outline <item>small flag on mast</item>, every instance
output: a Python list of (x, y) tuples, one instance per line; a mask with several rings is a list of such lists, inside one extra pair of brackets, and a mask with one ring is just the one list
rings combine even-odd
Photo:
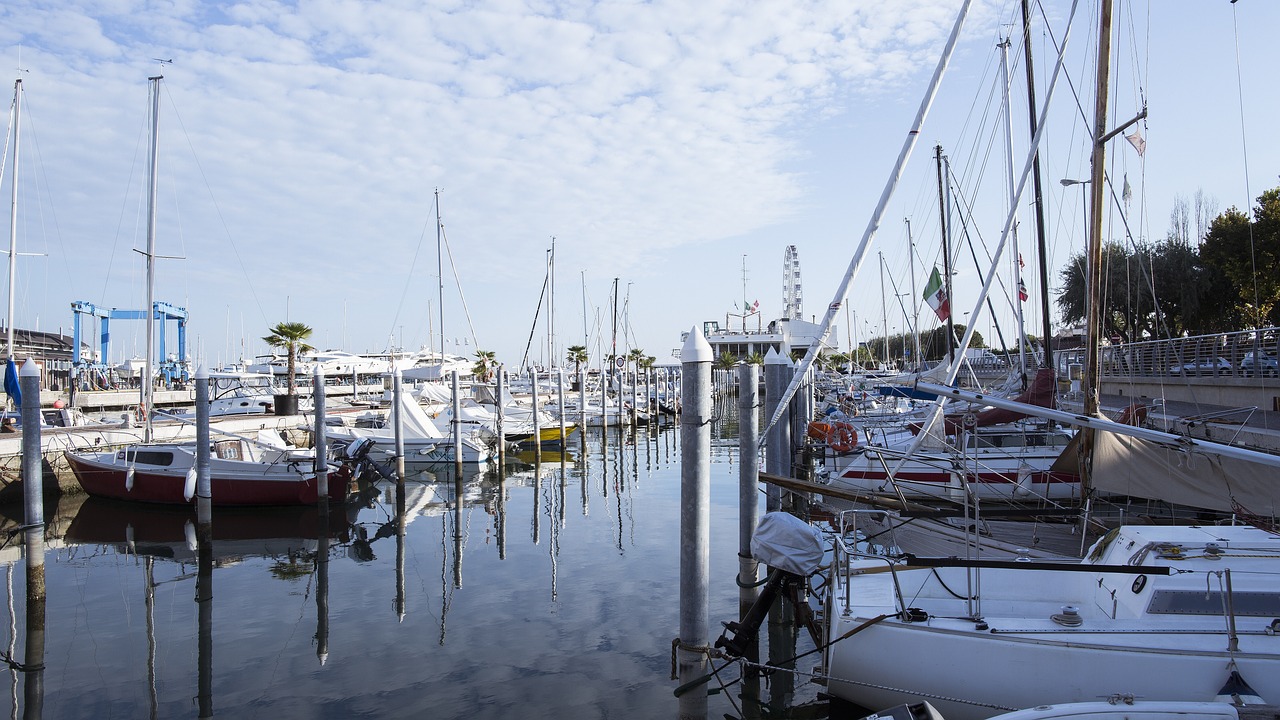
[(929, 281), (924, 291), (923, 297), (941, 320), (946, 321), (950, 316), (949, 299), (937, 268), (935, 267), (932, 271)]
[(1028, 292), (1024, 282), (1019, 279), (1019, 296), (1021, 301), (1024, 302), (1028, 299)]

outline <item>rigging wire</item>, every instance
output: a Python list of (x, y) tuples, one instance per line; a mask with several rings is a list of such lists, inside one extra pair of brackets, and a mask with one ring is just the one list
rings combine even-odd
[(1246, 198), (1245, 206), (1249, 209), (1245, 216), (1252, 219), (1247, 225), (1250, 251), (1251, 274), (1253, 281), (1254, 309), (1252, 324), (1255, 330), (1259, 327), (1260, 315), (1257, 311), (1260, 307), (1260, 299), (1257, 276), (1256, 250), (1253, 225), (1257, 218), (1253, 216), (1253, 199), (1249, 177), (1247, 135), (1244, 112), (1242, 72), (1240, 60), (1240, 43), (1236, 5), (1233, 0), (1232, 4), (1232, 20), (1236, 66), (1238, 106), (1240, 119), (1242, 156)]

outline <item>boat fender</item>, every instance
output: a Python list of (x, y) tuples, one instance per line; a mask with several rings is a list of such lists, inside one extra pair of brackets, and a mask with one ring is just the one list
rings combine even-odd
[(133, 486), (134, 481), (135, 469), (132, 464), (127, 467), (125, 478), (125, 487), (126, 491), (131, 491)]
[(193, 523), (188, 518), (184, 525), (184, 540), (188, 549), (193, 552), (198, 551), (198, 545), (196, 529)]
[(842, 454), (851, 452), (858, 442), (857, 430), (850, 424), (842, 421), (831, 424), (828, 434), (827, 443), (835, 451)]
[(187, 471), (184, 484), (184, 499), (189, 502), (195, 494), (197, 474), (196, 466), (192, 465)]
[(1022, 464), (1019, 468), (1014, 493), (1015, 496), (1024, 497), (1030, 494), (1032, 490), (1033, 477), (1031, 469), (1028, 465)]

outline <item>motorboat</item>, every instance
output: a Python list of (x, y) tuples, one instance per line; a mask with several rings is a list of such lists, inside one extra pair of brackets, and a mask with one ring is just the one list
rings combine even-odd
[[(276, 431), (261, 431), (257, 440), (242, 436), (219, 437), (211, 442), (210, 463), (211, 504), (218, 506), (259, 506), (313, 504), (319, 500), (314, 451), (296, 448), (283, 442)], [(89, 496), (158, 504), (191, 505), (195, 499), (197, 447), (193, 441), (140, 443), (102, 452), (66, 452), (65, 456), (80, 485)], [(327, 495), (331, 501), (343, 501), (352, 475), (349, 464), (329, 464)]]

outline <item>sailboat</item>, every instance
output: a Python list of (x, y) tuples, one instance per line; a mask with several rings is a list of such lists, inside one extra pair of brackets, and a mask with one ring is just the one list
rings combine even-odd
[[(1271, 522), (1254, 517), (1255, 524), (1119, 525), (1093, 543), (1079, 561), (1033, 561), (1025, 551), (1017, 558), (983, 559), (980, 545), (966, 558), (928, 558), (890, 554), (858, 542), (857, 514), (841, 518), (825, 601), (826, 670), (831, 694), (867, 707), (882, 708), (927, 696), (951, 720), (978, 720), (1006, 710), (1115, 697), (1152, 701), (1207, 702), (1224, 699), (1240, 706), (1280, 701), (1280, 534)], [(1139, 440), (1202, 466), (1184, 481), (1145, 469), (1163, 482), (1147, 484), (1147, 495), (1167, 499), (1184, 488), (1198, 489), (1202, 500), (1214, 477), (1220, 478), (1218, 505), (1239, 513), (1248, 507), (1275, 518), (1275, 457), (1116, 424), (1098, 417), (1095, 393), (1081, 415), (1023, 406), (1026, 411), (1081, 427), (1078, 452), (1094, 461), (1085, 464), (1083, 481), (1116, 490), (1120, 464), (1139, 461)], [(1104, 149), (1106, 133), (1105, 81), (1109, 59), (1111, 0), (1103, 0), (1099, 26), (1099, 95), (1093, 156), (1094, 180), (1090, 252), (1100, 246)], [(1226, 461), (1208, 457), (1256, 461), (1271, 469), (1255, 478), (1218, 473)], [(921, 389), (968, 400), (974, 395), (941, 385), (921, 384)], [(981, 657), (981, 667), (967, 673), (957, 662)], [(1096, 318), (1090, 322), (1091, 355), (1096, 359)], [(1115, 442), (1119, 435), (1133, 436), (1134, 441)]]
[[(219, 432), (220, 438), (213, 443), (210, 461), (211, 497), (213, 505), (291, 505), (316, 503), (320, 497), (313, 450), (301, 450), (285, 443), (279, 436), (254, 438)], [(65, 452), (65, 456), (80, 485), (90, 496), (163, 504), (193, 504), (196, 480), (196, 445), (192, 443), (153, 443), (151, 414), (145, 411), (143, 443), (97, 452)], [(150, 409), (152, 394), (151, 369), (154, 364), (154, 279), (160, 82), (163, 76), (151, 77), (151, 129), (147, 253), (147, 349), (140, 388), (142, 409)], [(327, 477), (327, 497), (342, 502), (351, 476), (351, 463), (332, 467)]]

